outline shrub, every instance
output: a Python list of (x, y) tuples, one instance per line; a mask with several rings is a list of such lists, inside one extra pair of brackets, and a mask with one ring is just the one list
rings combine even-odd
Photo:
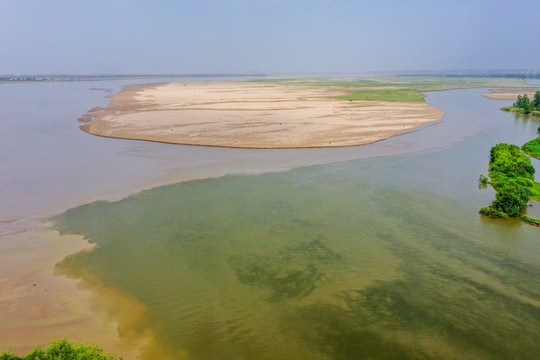
[(480, 183), (484, 184), (488, 183), (489, 179), (485, 175), (481, 174), (479, 178)]
[(21, 357), (15, 355), (10, 351), (0, 353), (0, 360), (119, 360), (122, 358), (117, 358), (104, 352), (101, 348), (95, 345), (74, 344), (64, 339), (52, 341), (47, 348), (42, 349), (37, 347), (27, 354)]
[(488, 206), (480, 209), (480, 214), (493, 218), (508, 218), (509, 216), (505, 213), (495, 209), (491, 206)]
[(497, 192), (496, 197), (497, 200), (493, 202), (492, 207), (497, 210), (505, 213), (511, 217), (519, 217), (523, 212), (529, 200), (530, 192), (526, 190), (523, 186), (515, 185), (509, 185)]

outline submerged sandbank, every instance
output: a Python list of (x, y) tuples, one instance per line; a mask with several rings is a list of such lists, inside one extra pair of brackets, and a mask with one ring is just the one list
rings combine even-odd
[(202, 83), (176, 83), (128, 86), (119, 94), (114, 96), (110, 105), (105, 109), (95, 108), (80, 119), (84, 131), (100, 136), (190, 145), (242, 148), (309, 148), (354, 146), (373, 143), (442, 119), (444, 113), (423, 102), (351, 101), (332, 98), (352, 93), (350, 89), (250, 82), (206, 82)]

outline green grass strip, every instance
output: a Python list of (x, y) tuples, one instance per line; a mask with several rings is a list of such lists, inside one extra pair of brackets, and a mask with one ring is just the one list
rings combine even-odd
[(538, 159), (540, 159), (540, 136), (526, 143), (522, 146), (522, 150), (529, 155)]
[(534, 182), (533, 193), (531, 197), (533, 199), (539, 202), (540, 202), (540, 183), (536, 182)]
[(338, 99), (342, 99), (352, 101), (394, 101), (411, 102), (424, 101), (426, 95), (416, 89), (388, 89), (386, 90), (372, 90), (360, 91), (356, 92), (351, 95), (347, 96), (335, 97)]
[(513, 106), (507, 106), (509, 107), (504, 107), (500, 109), (504, 111), (520, 113), (525, 115), (540, 116), (540, 111), (538, 110), (534, 110), (528, 113), (524, 110), (524, 109)]

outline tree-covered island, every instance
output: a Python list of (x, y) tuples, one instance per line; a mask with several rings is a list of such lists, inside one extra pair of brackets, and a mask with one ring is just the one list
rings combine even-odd
[(540, 91), (536, 91), (533, 100), (529, 99), (528, 94), (519, 95), (513, 105), (508, 107), (503, 107), (502, 110), (534, 115), (535, 116), (540, 116)]

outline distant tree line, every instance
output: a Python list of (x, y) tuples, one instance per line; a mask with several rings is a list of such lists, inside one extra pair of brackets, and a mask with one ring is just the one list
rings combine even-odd
[(8, 76), (4, 77), (0, 77), (0, 81), (36, 81), (36, 77), (20, 76)]

